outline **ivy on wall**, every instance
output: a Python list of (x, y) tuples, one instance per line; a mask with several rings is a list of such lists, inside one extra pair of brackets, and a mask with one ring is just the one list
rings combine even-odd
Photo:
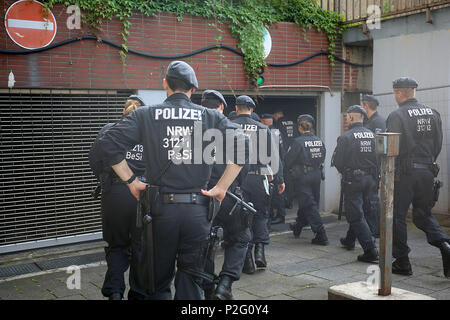
[(154, 16), (161, 12), (170, 12), (175, 14), (180, 22), (185, 14), (188, 14), (214, 20), (229, 27), (233, 36), (238, 40), (238, 46), (244, 54), (244, 64), (245, 70), (250, 80), (255, 80), (266, 65), (264, 60), (263, 29), (277, 22), (293, 22), (303, 29), (315, 27), (326, 35), (329, 41), (329, 57), (331, 65), (334, 65), (334, 55), (335, 41), (344, 29), (343, 18), (336, 13), (324, 10), (319, 7), (316, 0), (196, 0), (49, 0), (44, 0), (45, 5), (50, 8), (59, 3), (69, 6), (75, 4), (82, 10), (84, 19), (90, 27), (100, 29), (103, 21), (117, 18), (123, 23), (123, 29), (121, 33), (123, 40), (121, 55), (123, 63), (128, 49), (126, 44), (131, 24), (129, 20), (134, 10), (148, 16)]

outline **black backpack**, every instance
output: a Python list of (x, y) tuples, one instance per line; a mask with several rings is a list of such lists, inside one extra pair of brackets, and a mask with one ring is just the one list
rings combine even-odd
[(110, 128), (116, 124), (114, 123), (108, 123), (100, 130), (98, 134), (89, 151), (89, 164), (92, 171), (97, 180), (100, 181), (100, 177), (103, 172), (105, 171), (105, 167), (102, 160), (100, 152), (99, 141)]

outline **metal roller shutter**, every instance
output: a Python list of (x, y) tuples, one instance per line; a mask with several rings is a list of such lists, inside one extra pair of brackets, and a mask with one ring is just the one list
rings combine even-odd
[(96, 90), (75, 91), (71, 90), (21, 90), (0, 90), (0, 155), (0, 247), (11, 244), (83, 234), (101, 231), (100, 201), (91, 199), (90, 194), (96, 182), (89, 167), (88, 154), (91, 145), (101, 127), (107, 123), (117, 121), (120, 117), (126, 99), (131, 93), (130, 91)]

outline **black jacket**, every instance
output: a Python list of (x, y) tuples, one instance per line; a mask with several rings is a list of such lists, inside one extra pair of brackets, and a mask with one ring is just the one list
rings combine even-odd
[(368, 128), (370, 130), (375, 133), (381, 132), (385, 132), (386, 130), (386, 120), (376, 111), (369, 119), (364, 122), (364, 127)]
[(286, 154), (285, 163), (287, 169), (291, 169), (295, 166), (306, 166), (313, 167), (318, 169), (325, 160), (326, 153), (326, 149), (324, 144), (321, 139), (310, 132), (307, 132), (294, 139), (294, 140), (288, 153)]
[[(161, 192), (174, 192), (182, 193), (197, 192), (201, 189), (205, 189), (210, 178), (212, 166), (207, 164), (203, 159), (203, 152), (212, 141), (203, 141), (205, 131), (209, 129), (219, 129), (225, 139), (227, 128), (234, 136), (235, 145), (244, 147), (232, 149), (229, 153), (229, 157), (234, 160), (239, 159), (243, 161), (242, 165), (249, 161), (245, 156), (248, 152), (248, 140), (238, 127), (217, 111), (194, 104), (185, 94), (175, 93), (166, 99), (162, 104), (151, 106), (146, 106), (139, 108), (124, 118), (116, 125), (107, 131), (100, 141), (101, 147), (106, 164), (111, 166), (121, 162), (124, 158), (125, 152), (138, 143), (143, 145), (147, 171), (147, 178), (150, 182), (161, 186)], [(169, 160), (173, 162), (159, 181), (153, 181), (167, 164)]]
[(441, 151), (443, 138), (442, 125), (440, 114), (434, 109), (419, 103), (415, 98), (406, 101), (398, 106), (401, 107), (394, 111), (388, 116), (387, 123), (387, 131), (401, 133), (400, 139), (399, 154), (396, 161), (411, 159), (421, 159), (416, 162), (431, 163), (436, 160)]
[(337, 145), (334, 151), (332, 159), (332, 166), (335, 166), (340, 173), (344, 174), (346, 169), (356, 170), (358, 169), (373, 172), (374, 176), (379, 173), (376, 172), (378, 168), (375, 144), (375, 133), (364, 127), (362, 123), (354, 123), (349, 126), (349, 130), (342, 134), (337, 140)]

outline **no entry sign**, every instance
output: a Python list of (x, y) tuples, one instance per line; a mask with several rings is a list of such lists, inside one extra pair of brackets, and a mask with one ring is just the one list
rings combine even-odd
[(35, 49), (44, 47), (52, 42), (56, 34), (56, 19), (50, 10), (45, 9), (43, 4), (37, 1), (23, 0), (16, 2), (9, 7), (5, 16), (5, 28), (10, 38), (18, 45), (27, 49)]

